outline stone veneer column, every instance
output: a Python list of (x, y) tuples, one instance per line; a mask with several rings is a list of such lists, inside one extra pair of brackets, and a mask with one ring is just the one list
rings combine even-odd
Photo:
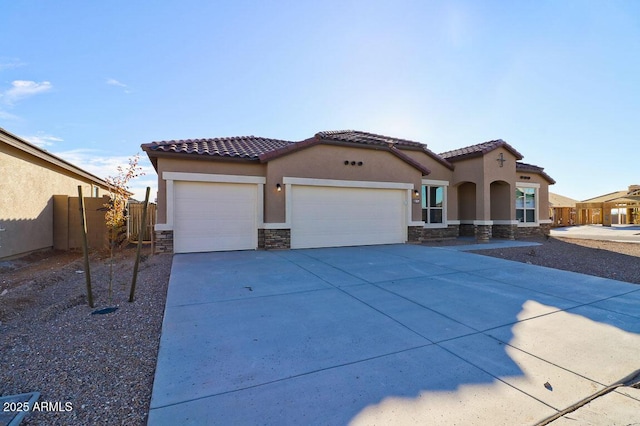
[(475, 236), (478, 242), (488, 242), (492, 237), (492, 225), (474, 225), (474, 230)]
[(173, 230), (164, 230), (162, 231), (154, 231), (155, 238), (154, 247), (154, 254), (167, 253), (173, 253)]
[(421, 243), (423, 240), (423, 233), (424, 227), (422, 226), (409, 226), (408, 229), (408, 242), (411, 243)]
[(269, 249), (290, 249), (290, 236), (291, 234), (290, 229), (264, 229), (264, 248), (268, 250)]
[(542, 234), (543, 235), (548, 236), (550, 235), (551, 227), (552, 224), (550, 223), (545, 223), (540, 225), (540, 230)]

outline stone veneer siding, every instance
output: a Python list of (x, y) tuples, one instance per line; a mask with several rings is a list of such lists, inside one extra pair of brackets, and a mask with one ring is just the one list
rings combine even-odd
[(474, 237), (475, 235), (475, 228), (473, 224), (460, 224), (459, 236), (468, 237)]
[(516, 238), (524, 238), (534, 236), (538, 236), (549, 235), (551, 228), (551, 224), (545, 224), (541, 224), (537, 227), (518, 227), (516, 231)]
[(173, 230), (166, 230), (164, 231), (155, 231), (154, 253), (158, 254), (161, 253), (173, 253)]
[(517, 225), (493, 225), (492, 232), (493, 238), (497, 238), (504, 239), (514, 240), (516, 236), (517, 232)]
[[(473, 235), (480, 241), (488, 241), (491, 237), (508, 239), (523, 238), (534, 236), (549, 235), (552, 224), (542, 224), (538, 227), (517, 227), (517, 225), (450, 225), (446, 228), (425, 228), (421, 226), (408, 226), (408, 242), (419, 243), (428, 240), (454, 238), (461, 236), (468, 236), (470, 230), (473, 230)], [(258, 229), (258, 248), (267, 249), (290, 249), (290, 229)], [(154, 253), (173, 253), (173, 231), (155, 231)]]
[(290, 249), (291, 244), (290, 242), (291, 238), (291, 234), (290, 229), (258, 229), (258, 248), (268, 249)]
[(408, 242), (416, 243), (420, 243), (427, 240), (434, 240), (456, 238), (459, 236), (459, 225), (450, 225), (446, 228), (426, 228), (422, 226), (408, 226)]
[(474, 225), (474, 233), (477, 241), (481, 242), (485, 242), (490, 240), (492, 237), (492, 230), (493, 226), (491, 225)]

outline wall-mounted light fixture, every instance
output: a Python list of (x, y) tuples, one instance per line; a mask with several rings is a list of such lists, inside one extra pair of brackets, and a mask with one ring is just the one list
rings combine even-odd
[(414, 190), (413, 193), (413, 203), (415, 204), (419, 204), (420, 202), (420, 192), (418, 190)]
[(276, 189), (279, 193), (280, 192), (282, 191), (282, 187), (280, 183), (277, 183), (276, 185)]

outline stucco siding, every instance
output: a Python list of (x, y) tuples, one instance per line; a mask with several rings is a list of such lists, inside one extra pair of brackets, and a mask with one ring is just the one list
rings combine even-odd
[[(53, 247), (53, 195), (64, 195), (77, 196), (77, 186), (82, 185), (84, 195), (91, 196), (92, 184), (75, 177), (69, 172), (0, 142), (0, 213), (0, 229), (4, 229), (0, 234), (0, 258), (14, 256), (36, 250)], [(100, 196), (105, 193), (102, 188)]]
[(166, 199), (166, 182), (162, 177), (164, 172), (181, 172), (211, 174), (221, 174), (247, 176), (265, 176), (266, 170), (266, 165), (258, 163), (250, 163), (238, 161), (202, 160), (186, 159), (158, 158), (157, 169), (158, 176), (157, 211), (157, 223), (162, 224), (166, 223), (167, 200)]
[[(386, 150), (356, 148), (325, 145), (318, 145), (269, 161), (265, 189), (265, 223), (285, 223), (285, 193), (274, 190), (278, 183), (282, 184), (282, 178), (287, 177), (382, 182), (412, 183), (415, 189), (419, 189), (421, 185), (422, 173), (415, 168)], [(419, 204), (414, 204), (412, 208), (412, 220), (421, 220), (421, 209)]]
[(401, 150), (404, 154), (413, 159), (426, 166), (431, 172), (428, 176), (425, 176), (426, 179), (440, 180), (452, 182), (453, 177), (453, 171), (449, 168), (431, 157), (422, 151), (405, 150)]

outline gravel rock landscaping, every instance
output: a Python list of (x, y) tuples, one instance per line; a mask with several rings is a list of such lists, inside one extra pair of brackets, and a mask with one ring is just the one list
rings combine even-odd
[[(52, 402), (42, 410), (30, 413), (23, 421), (23, 425), (71, 424), (76, 425), (146, 425), (172, 256), (168, 255), (147, 256), (139, 268), (135, 302), (128, 302), (135, 250), (130, 248), (116, 254), (112, 304), (108, 301), (108, 258), (103, 254), (92, 254), (91, 271), (95, 308), (88, 307), (82, 256), (76, 253), (51, 252), (0, 264), (0, 349), (0, 396), (36, 391), (41, 393), (39, 402)], [(95, 310), (112, 306), (119, 307), (115, 312), (102, 315), (90, 315)]]
[[(128, 303), (135, 249), (129, 248), (117, 253), (114, 264), (115, 278), (112, 303), (108, 301), (107, 289), (109, 272), (108, 257), (103, 253), (92, 253), (91, 270), (96, 308), (88, 308), (82, 258), (78, 253), (48, 252), (13, 261), (0, 261), (0, 396), (37, 391), (41, 393), (40, 400), (53, 403), (46, 410), (31, 412), (21, 424), (28, 425), (70, 424), (77, 425), (144, 425), (147, 421), (172, 255), (146, 255), (140, 266), (135, 302)], [(478, 254), (605, 277), (640, 284), (640, 244), (550, 238), (534, 240), (541, 246), (476, 251)], [(114, 313), (92, 316), (93, 311), (111, 306), (119, 307)], [(433, 246), (459, 244), (460, 240), (428, 243)]]
[(548, 239), (536, 239), (531, 241), (540, 242), (542, 246), (473, 251), (474, 253), (563, 270), (587, 274), (631, 283), (640, 284), (640, 243), (628, 243), (592, 240), (557, 238), (552, 237)]

